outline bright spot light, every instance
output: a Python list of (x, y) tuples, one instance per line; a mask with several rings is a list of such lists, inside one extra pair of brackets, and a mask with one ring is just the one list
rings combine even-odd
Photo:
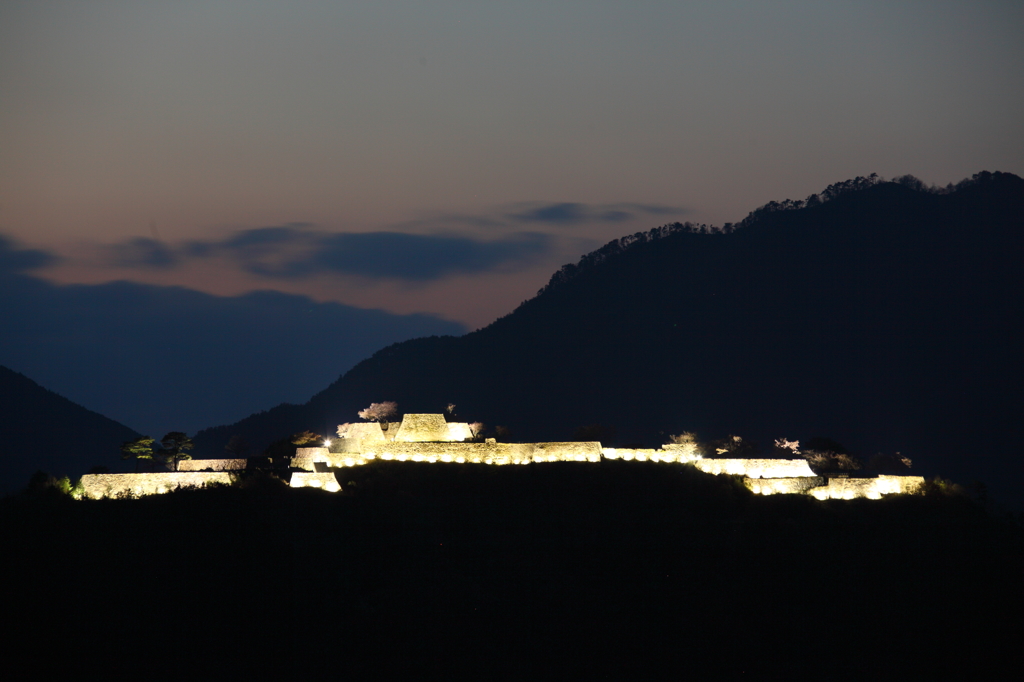
[(324, 447), (325, 447), (329, 448), (331, 444), (331, 440), (329, 439), (325, 439), (324, 442)]

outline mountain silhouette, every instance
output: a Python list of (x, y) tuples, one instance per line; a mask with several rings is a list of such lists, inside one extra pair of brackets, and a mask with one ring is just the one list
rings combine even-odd
[(131, 429), (75, 403), (39, 385), (23, 375), (0, 365), (0, 460), (0, 493), (8, 493), (24, 487), (33, 473), (40, 470), (56, 476), (67, 475), (76, 478), (98, 464), (113, 469), (119, 462), (119, 448), (123, 442), (140, 436)]
[(1005, 497), (1021, 497), (1021, 418), (1024, 408), (1021, 353), (1024, 269), (1024, 180), (1009, 173), (984, 173), (942, 190), (930, 190), (910, 176), (886, 183), (873, 176), (837, 183), (805, 201), (771, 202), (737, 224), (718, 229), (675, 224), (614, 241), (555, 274), (540, 294), (489, 326), (464, 336), (421, 338), (389, 346), (359, 364), (304, 405), (283, 405), (233, 424), (204, 430), (196, 436), (197, 450), (216, 454), (235, 433), (260, 446), (307, 428), (327, 435), (371, 402), (394, 400), (404, 412), (440, 412), (449, 402), (458, 405), (459, 418), (507, 426), (515, 440), (565, 440), (581, 427), (598, 425), (617, 434), (620, 444), (656, 445), (685, 430), (707, 439), (737, 434), (769, 446), (774, 438), (830, 438), (865, 456), (898, 451), (915, 461), (915, 472), (984, 481)]

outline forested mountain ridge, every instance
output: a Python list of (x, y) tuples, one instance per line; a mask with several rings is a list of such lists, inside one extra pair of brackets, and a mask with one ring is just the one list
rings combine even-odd
[(140, 436), (131, 429), (85, 408), (41, 386), (17, 372), (0, 365), (0, 493), (8, 493), (24, 486), (33, 472), (41, 470), (56, 476), (65, 475), (78, 476), (94, 465), (111, 465), (118, 456), (120, 444)]
[(571, 268), (563, 268), (539, 294), (489, 326), (465, 336), (423, 338), (389, 346), (365, 360), (303, 406), (283, 406), (233, 425), (202, 431), (196, 441), (213, 453), (237, 432), (259, 446), (307, 427), (327, 434), (372, 401), (395, 400), (405, 412), (438, 411), (453, 401), (465, 418), (509, 426), (515, 440), (567, 439), (580, 426), (599, 424), (617, 433), (619, 442), (654, 444), (685, 429), (707, 439), (737, 433), (753, 439), (831, 437), (865, 454), (898, 450), (948, 476), (988, 479), (1021, 474), (1019, 414), (1024, 413), (1020, 352), (1024, 283), (1024, 180), (1006, 173), (982, 173), (954, 187), (931, 191), (905, 179), (889, 183), (867, 177), (834, 185), (815, 200), (767, 204), (739, 224), (719, 230), (678, 226), (603, 247)]

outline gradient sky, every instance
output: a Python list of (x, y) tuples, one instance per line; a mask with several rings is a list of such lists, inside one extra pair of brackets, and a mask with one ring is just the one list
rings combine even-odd
[(55, 284), (97, 284), (118, 280), (186, 287), (222, 297), (269, 289), (352, 306), (433, 315), (476, 329), (534, 295), (558, 267), (613, 238), (681, 219), (716, 224), (738, 220), (766, 201), (805, 197), (836, 181), (876, 172), (886, 177), (909, 174), (942, 186), (984, 170), (1024, 173), (1024, 2), (643, 2), (434, 2), (5, 0), (0, 7), (0, 234), (18, 247), (44, 253), (30, 273)]
[[(769, 199), (799, 198), (852, 175), (912, 173), (929, 183), (946, 184), (982, 170), (1024, 172), (1024, 5), (1018, 2), (617, 2), (212, 2), (6, 0), (0, 8), (0, 233), (65, 257), (39, 274), (58, 282), (98, 282), (124, 278), (228, 294), (269, 287), (364, 307), (435, 313), (479, 327), (535, 293), (555, 267), (614, 237), (674, 220), (733, 222)], [(418, 254), (454, 250), (445, 266), (407, 276), (401, 264), (372, 263), (356, 248), (357, 269), (329, 261), (351, 245), (330, 241), (329, 235), (364, 234), (359, 247), (415, 261)], [(230, 241), (265, 226), (293, 230), (263, 252), (289, 248), (298, 252), (289, 267), (255, 269)], [(189, 242), (221, 246), (198, 256)], [(423, 237), (408, 243), (380, 231)], [(306, 256), (321, 264), (300, 267)]]

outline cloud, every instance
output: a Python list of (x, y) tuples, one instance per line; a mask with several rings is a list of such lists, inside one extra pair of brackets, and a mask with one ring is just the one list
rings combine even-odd
[(679, 215), (687, 213), (686, 209), (664, 206), (635, 203), (624, 203), (601, 205), (596, 204), (592, 205), (570, 202), (521, 204), (512, 212), (507, 214), (507, 219), (521, 223), (539, 223), (565, 226), (588, 223), (609, 223), (624, 222), (640, 215)]
[[(191, 257), (224, 256), (236, 261), (244, 271), (270, 278), (296, 279), (323, 273), (335, 273), (375, 279), (414, 281), (437, 280), (454, 274), (468, 274), (522, 267), (551, 251), (554, 241), (549, 235), (533, 232), (519, 232), (496, 239), (483, 240), (461, 235), (426, 235), (387, 231), (364, 233), (324, 233), (311, 230), (307, 224), (290, 224), (244, 230), (220, 242), (192, 242), (183, 246), (178, 253)], [(122, 248), (143, 240), (135, 240)], [(171, 255), (169, 262), (178, 256)]]
[(52, 264), (58, 261), (58, 257), (46, 251), (34, 249), (26, 249), (18, 248), (16, 242), (5, 236), (0, 234), (0, 275), (20, 273)]
[[(374, 232), (322, 232), (309, 223), (293, 222), (242, 230), (218, 241), (191, 241), (175, 247), (155, 239), (138, 238), (108, 247), (109, 261), (122, 267), (174, 268), (188, 259), (218, 257), (233, 261), (242, 271), (271, 279), (297, 279), (328, 273), (361, 277), (369, 279), (411, 282), (435, 281), (451, 276), (525, 268), (555, 251), (563, 237), (541, 231), (566, 226), (624, 223), (645, 216), (679, 216), (688, 210), (676, 207), (636, 203), (587, 204), (578, 202), (532, 203), (527, 202), (476, 214), (433, 214), (396, 225), (393, 229)], [(488, 239), (456, 232), (455, 227), (502, 236)]]
[(306, 258), (288, 264), (288, 274), (300, 274), (305, 271), (331, 271), (373, 278), (398, 279), (421, 281), (439, 279), (449, 275), (475, 273), (517, 267), (531, 262), (551, 249), (552, 237), (538, 233), (518, 233), (501, 239), (484, 241), (461, 236), (433, 236), (388, 232), (329, 235), (319, 241), (317, 250)]

